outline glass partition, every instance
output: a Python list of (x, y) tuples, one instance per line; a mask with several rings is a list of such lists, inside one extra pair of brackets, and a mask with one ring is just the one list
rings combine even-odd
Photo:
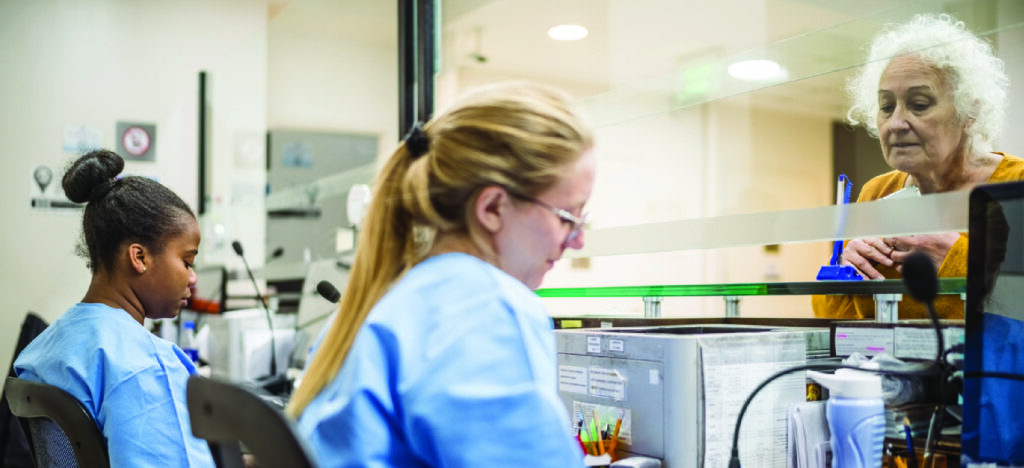
[[(869, 41), (886, 23), (903, 22), (918, 12), (950, 13), (994, 45), (1014, 83), (1024, 82), (1024, 6), (1019, 2), (995, 0), (864, 1), (806, 0), (731, 0), (709, 3), (669, 1), (585, 0), (443, 0), (437, 105), (442, 108), (472, 86), (512, 79), (525, 79), (557, 85), (579, 97), (597, 130), (598, 178), (591, 201), (592, 230), (586, 233), (586, 248), (555, 267), (542, 284), (544, 289), (660, 285), (712, 285), (810, 282), (832, 254), (832, 238), (966, 231), (966, 192), (836, 208), (836, 176), (855, 162), (853, 200), (869, 177), (888, 171), (877, 142), (845, 124), (847, 80), (865, 61)], [(546, 299), (553, 314), (639, 313), (644, 306), (634, 299)], [(810, 317), (810, 299), (804, 295), (744, 303), (744, 315)], [(722, 296), (665, 301), (664, 315), (722, 315)], [(749, 80), (735, 66), (748, 60), (771, 60), (779, 66), (774, 74)], [(577, 41), (555, 41), (548, 37), (548, 29), (559, 24), (585, 25), (589, 35)], [(1007, 130), (995, 150), (1024, 153), (1024, 137)], [(1021, 93), (1013, 93), (1006, 130), (1023, 124)], [(846, 135), (853, 133), (868, 142), (852, 152)]]
[(393, 151), (397, 137), (398, 107), (397, 3), (372, 0), (293, 0), (271, 6), (267, 38), (267, 150), (266, 227), (268, 252), (284, 251), (277, 259), (268, 254), (264, 272), (268, 278), (276, 276), (302, 279), (309, 263), (350, 254), (356, 235), (349, 218), (347, 199), (351, 186), (372, 183), (378, 163)]

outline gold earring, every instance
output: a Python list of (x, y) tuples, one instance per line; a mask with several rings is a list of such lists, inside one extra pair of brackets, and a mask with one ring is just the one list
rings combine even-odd
[(143, 265), (142, 270), (141, 272), (144, 273), (147, 271), (146, 267), (144, 266)]

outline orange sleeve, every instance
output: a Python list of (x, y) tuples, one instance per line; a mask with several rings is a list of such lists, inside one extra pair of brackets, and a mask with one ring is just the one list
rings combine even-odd
[(846, 319), (855, 319), (859, 318), (851, 296), (847, 295), (815, 295), (811, 297), (812, 309), (816, 317), (823, 318)]

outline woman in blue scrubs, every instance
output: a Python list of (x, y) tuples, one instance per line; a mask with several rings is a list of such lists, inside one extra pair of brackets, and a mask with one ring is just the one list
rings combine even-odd
[(571, 434), (571, 423), (557, 392), (556, 355), (551, 319), (533, 291), (566, 249), (583, 247), (584, 209), (596, 174), (591, 134), (565, 94), (543, 86), (515, 83), (480, 90), (421, 127), (416, 126), (390, 158), (377, 180), (343, 301), (288, 408), (322, 467), (582, 467), (582, 452)]
[(82, 402), (98, 424), (107, 441), (111, 466), (154, 467), (214, 466), (207, 443), (192, 436), (186, 405), (186, 380), (196, 371), (190, 359), (175, 345), (156, 337), (143, 326), (144, 319), (174, 318), (190, 295), (189, 288), (197, 279), (192, 267), (200, 244), (200, 232), (193, 212), (177, 195), (159, 183), (142, 176), (117, 177), (124, 168), (124, 160), (112, 151), (96, 150), (81, 157), (68, 168), (62, 182), (66, 197), (77, 203), (87, 203), (83, 215), (83, 244), (77, 249), (87, 260), (92, 273), (91, 285), (82, 300), (68, 310), (25, 348), (13, 365), (19, 378), (46, 383), (66, 390)]

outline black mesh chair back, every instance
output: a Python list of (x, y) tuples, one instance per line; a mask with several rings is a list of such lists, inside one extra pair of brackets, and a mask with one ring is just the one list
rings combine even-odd
[[(11, 412), (7, 400), (5, 391), (0, 399), (0, 466), (7, 468), (31, 468), (35, 466), (31, 456), (26, 437), (21, 427), (20, 422)], [(15, 361), (25, 347), (48, 326), (47, 322), (36, 314), (30, 311), (25, 316), (8, 372), (8, 376), (16, 377), (13, 365)]]
[(187, 385), (187, 399), (192, 431), (195, 436), (207, 440), (218, 468), (243, 468), (242, 448), (243, 445), (261, 467), (286, 466), (296, 468), (312, 468), (316, 466), (307, 447), (298, 436), (292, 423), (282, 412), (256, 394), (233, 383), (194, 375), (189, 378)]
[(104, 468), (110, 466), (105, 439), (91, 415), (75, 397), (61, 389), (47, 384), (8, 377), (4, 386), (11, 412), (18, 418), (28, 439), (30, 449), (37, 467), (73, 467)]
[(79, 464), (75, 455), (74, 448), (63, 431), (54, 421), (46, 418), (28, 418), (27, 422), (32, 446), (31, 450), (36, 460), (36, 466), (43, 467), (78, 467), (83, 465)]

